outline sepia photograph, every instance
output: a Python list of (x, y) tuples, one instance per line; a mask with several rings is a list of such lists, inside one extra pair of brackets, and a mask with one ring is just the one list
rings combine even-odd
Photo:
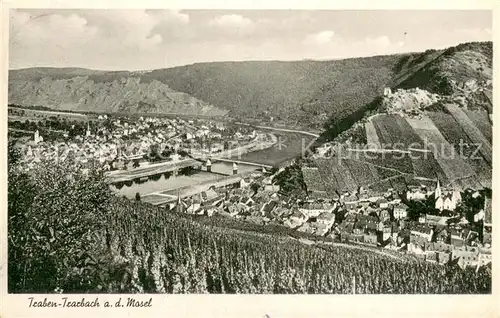
[[(85, 9), (13, 8), (8, 10), (7, 149), (7, 290), (9, 294), (162, 294), (492, 294), (493, 21), (492, 10), (359, 10)], [(30, 306), (50, 307), (46, 298), (32, 298)], [(141, 307), (149, 304), (123, 297), (126, 307)], [(91, 306), (95, 297), (86, 297), (81, 306)], [(72, 307), (65, 299), (52, 307)]]

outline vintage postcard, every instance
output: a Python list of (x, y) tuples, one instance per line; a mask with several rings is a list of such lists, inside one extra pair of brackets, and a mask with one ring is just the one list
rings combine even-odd
[(327, 7), (320, 3), (290, 6), (285, 3), (236, 6), (182, 3), (155, 5), (151, 3), (32, 3), (12, 1), (2, 5), (3, 55), (2, 92), (4, 149), (2, 246), (2, 317), (106, 316), (113, 315), (201, 317), (345, 317), (383, 316), (498, 317), (493, 280), (493, 224), (494, 198), (493, 171), (494, 27), (494, 2), (465, 2), (391, 7), (390, 2), (366, 2)]

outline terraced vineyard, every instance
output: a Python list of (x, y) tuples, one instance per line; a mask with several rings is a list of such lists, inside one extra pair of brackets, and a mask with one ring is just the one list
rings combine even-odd
[(367, 145), (368, 145), (372, 148), (376, 149), (380, 149), (382, 148), (378, 137), (377, 131), (372, 121), (370, 120), (365, 123), (365, 128), (367, 139)]
[(478, 147), (472, 142), (468, 136), (455, 120), (452, 115), (443, 113), (433, 112), (428, 114), (448, 142), (453, 146), (455, 150), (474, 171), (478, 182), (485, 186), (488, 186), (488, 180), (491, 180), (491, 166), (478, 152)]
[(476, 126), (487, 139), (491, 144), (492, 142), (492, 126), (487, 112), (483, 110), (464, 110), (468, 117), (473, 121)]
[(346, 147), (339, 156), (327, 159), (317, 159), (315, 162), (327, 190), (330, 194), (353, 190), (360, 186), (369, 187), (375, 190), (383, 190), (389, 188), (404, 189), (411, 184), (433, 184), (438, 178), (442, 184), (462, 188), (474, 188), (491, 187), (492, 150), (491, 145), (491, 124), (487, 117), (477, 111), (465, 110), (455, 105), (445, 105), (445, 112), (427, 112), (420, 118), (409, 118), (393, 114), (378, 114), (369, 118), (365, 125), (365, 129), (368, 149), (354, 149)]
[(462, 109), (455, 105), (451, 104), (447, 104), (446, 108), (452, 115), (456, 120), (460, 126), (471, 140), (473, 144), (477, 145), (481, 145), (479, 151), (486, 161), (490, 164), (492, 163), (492, 150), (491, 145), (488, 140), (481, 132), (478, 128), (468, 116), (464, 113)]

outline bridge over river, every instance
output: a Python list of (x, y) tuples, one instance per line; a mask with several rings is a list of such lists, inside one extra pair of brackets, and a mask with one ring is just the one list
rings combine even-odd
[(201, 167), (202, 163), (194, 159), (185, 159), (177, 161), (169, 162), (164, 162), (128, 170), (115, 171), (108, 173), (108, 178), (112, 184), (123, 182), (132, 181), (147, 180), (151, 176), (160, 175), (164, 174), (169, 176), (173, 174), (176, 175), (180, 169), (188, 167), (192, 167), (194, 168)]
[[(161, 175), (165, 175), (165, 177), (176, 176), (182, 168), (192, 167), (201, 171), (205, 162), (192, 158), (171, 162), (165, 162), (146, 166), (128, 170), (114, 171), (107, 174), (111, 184), (114, 184), (128, 182), (128, 183), (133, 182), (139, 183), (145, 181), (150, 178), (158, 179)], [(261, 168), (272, 169), (271, 165), (262, 164), (251, 162), (222, 158), (211, 158), (212, 165), (213, 164), (220, 162), (256, 167)], [(218, 173), (221, 174), (231, 174), (229, 173)]]

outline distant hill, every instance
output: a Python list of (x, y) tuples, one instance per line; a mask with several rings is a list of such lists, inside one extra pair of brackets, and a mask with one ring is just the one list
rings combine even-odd
[(483, 81), (492, 80), (492, 57), (493, 53), (492, 42), (478, 42), (474, 43), (466, 43), (446, 49), (436, 57), (434, 52), (427, 55), (435, 57), (418, 70), (414, 72), (407, 78), (396, 85), (398, 88), (411, 88), (418, 87), (429, 91), (435, 93), (446, 95), (450, 95), (457, 92), (457, 83), (463, 83), (471, 79), (478, 81)]
[[(453, 91), (451, 79), (458, 82), (470, 76), (480, 79), (491, 78), (492, 42), (469, 43), (445, 50), (429, 50), (425, 52), (328, 61), (296, 61), (292, 62), (264, 61), (197, 63), (192, 65), (150, 71), (136, 72), (118, 71), (114, 72), (69, 68), (37, 68), (9, 71), (9, 103), (28, 105), (34, 104), (58, 108), (111, 111), (121, 110), (136, 112), (140, 109), (153, 109), (158, 112), (226, 113), (234, 119), (245, 120), (272, 121), (291, 126), (319, 129), (331, 129), (331, 125), (348, 127), (373, 104), (374, 99), (382, 94), (384, 87), (400, 88), (422, 87), (432, 92), (447, 93)], [(183, 95), (176, 92), (182, 92), (191, 96)]]
[[(104, 72), (81, 69), (50, 69), (29, 69), (10, 72), (9, 85), (9, 104), (13, 104), (25, 106), (43, 106), (61, 110), (98, 112), (143, 113), (173, 113), (197, 115), (224, 116), (227, 112), (184, 93), (173, 90), (161, 82), (154, 80), (147, 83), (141, 83), (140, 78), (135, 76), (110, 76), (108, 72)], [(110, 81), (101, 81), (105, 76)]]
[(377, 57), (350, 59), (334, 61), (258, 62), (237, 62), (203, 63), (163, 70), (158, 70), (145, 75), (145, 78), (158, 79), (177, 90), (187, 92), (201, 99), (228, 110), (232, 116), (238, 119), (253, 119), (281, 121), (290, 125), (316, 128), (321, 127), (328, 118), (341, 118), (351, 111), (368, 102), (382, 92), (384, 86), (390, 80), (393, 66), (399, 58), (398, 56), (375, 56)]
[[(478, 92), (463, 94), (464, 90), (470, 90), (470, 86), (477, 87), (478, 85), (491, 86), (492, 76), (492, 42), (474, 42), (461, 44), (444, 50), (429, 50), (425, 52), (402, 55), (394, 65), (391, 74), (391, 78), (387, 83), (387, 87), (394, 89), (408, 89), (419, 88), (446, 97), (451, 100), (463, 98), (472, 107), (480, 104), (488, 108), (491, 114), (491, 102), (485, 101), (492, 92)], [(324, 125), (325, 130), (319, 139), (319, 143), (332, 140), (344, 131), (350, 128), (361, 119), (379, 111), (383, 106), (383, 96), (381, 93), (368, 103), (351, 108), (347, 115), (340, 118), (333, 116)]]
[[(382, 92), (383, 88), (391, 79), (392, 71), (400, 56), (394, 55), (331, 61), (302, 61), (290, 62), (268, 61), (226, 62), (203, 63), (146, 72), (130, 72), (122, 71), (110, 72), (71, 68), (40, 68), (16, 70), (9, 71), (9, 103), (21, 103), (25, 105), (31, 103), (43, 105), (48, 103), (56, 107), (70, 107), (88, 110), (92, 108), (114, 111), (122, 101), (121, 109), (137, 110), (131, 105), (135, 100), (127, 104), (125, 96), (117, 90), (112, 97), (106, 90), (108, 86), (119, 86), (121, 82), (136, 82), (146, 86), (152, 83), (167, 85), (169, 89), (186, 93), (218, 108), (228, 111), (232, 118), (239, 120), (272, 120), (297, 126), (320, 128), (328, 118), (341, 118), (353, 110), (365, 104)], [(74, 79), (83, 76), (88, 83), (80, 87), (72, 86), (66, 91), (76, 95), (70, 98), (71, 106), (67, 106), (69, 97), (59, 96), (58, 91), (50, 88), (51, 84), (58, 88), (67, 84), (62, 82), (50, 83), (47, 78), (53, 81), (76, 81), (80, 83), (83, 79)], [(113, 101), (103, 105), (101, 100), (94, 100), (86, 94), (87, 86), (91, 86), (96, 95), (103, 90)], [(149, 104), (154, 104), (155, 99), (141, 97)], [(42, 80), (46, 81), (40, 86)]]

